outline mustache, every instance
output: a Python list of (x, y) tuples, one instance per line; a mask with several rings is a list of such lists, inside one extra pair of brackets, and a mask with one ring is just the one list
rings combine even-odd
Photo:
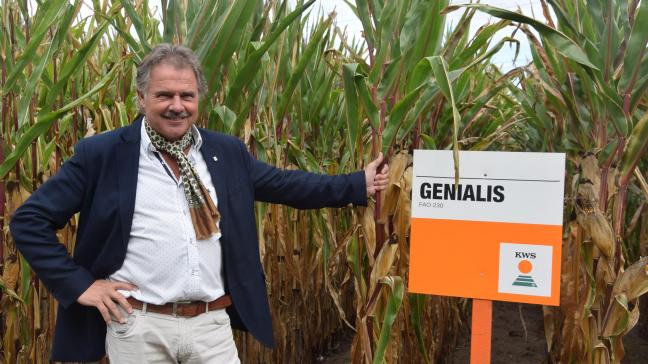
[(167, 111), (162, 114), (162, 117), (169, 119), (180, 119), (189, 117), (189, 113), (185, 111), (178, 112), (172, 111)]

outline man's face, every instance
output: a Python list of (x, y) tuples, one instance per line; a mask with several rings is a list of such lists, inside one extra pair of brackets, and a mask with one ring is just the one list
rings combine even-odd
[(182, 137), (193, 124), (197, 117), (199, 94), (197, 82), (194, 72), (190, 67), (177, 68), (173, 65), (164, 62), (152, 67), (148, 88), (145, 94), (138, 92), (138, 99), (144, 111), (147, 121), (152, 128), (168, 140), (176, 140)]

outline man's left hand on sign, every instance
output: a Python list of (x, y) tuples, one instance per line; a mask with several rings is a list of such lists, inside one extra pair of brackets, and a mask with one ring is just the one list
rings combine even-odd
[(376, 192), (384, 190), (387, 186), (388, 182), (388, 176), (389, 168), (387, 164), (383, 165), (383, 166), (380, 172), (377, 171), (383, 161), (383, 155), (384, 154), (380, 153), (377, 158), (368, 164), (365, 168), (365, 176), (366, 180), (367, 196), (373, 196)]
[(81, 305), (95, 307), (98, 309), (106, 323), (110, 324), (111, 318), (111, 314), (121, 323), (125, 323), (126, 319), (122, 314), (117, 306), (119, 304), (127, 313), (132, 313), (132, 308), (124, 296), (116, 290), (137, 290), (136, 286), (132, 284), (124, 282), (115, 282), (101, 279), (94, 282), (77, 300)]

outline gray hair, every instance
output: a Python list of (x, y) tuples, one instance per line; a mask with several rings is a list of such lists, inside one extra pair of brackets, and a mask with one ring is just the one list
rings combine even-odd
[(200, 62), (191, 49), (180, 45), (172, 45), (165, 42), (154, 47), (150, 53), (145, 57), (137, 69), (136, 84), (136, 90), (145, 95), (148, 89), (148, 85), (150, 80), (150, 74), (155, 65), (166, 63), (178, 68), (191, 68), (195, 75), (197, 82), (200, 96), (204, 96), (207, 91), (207, 86)]

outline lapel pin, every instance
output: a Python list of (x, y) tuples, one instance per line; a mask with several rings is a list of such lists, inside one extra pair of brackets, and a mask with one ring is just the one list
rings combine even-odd
[(213, 159), (216, 163), (218, 160), (217, 156), (213, 156)]

